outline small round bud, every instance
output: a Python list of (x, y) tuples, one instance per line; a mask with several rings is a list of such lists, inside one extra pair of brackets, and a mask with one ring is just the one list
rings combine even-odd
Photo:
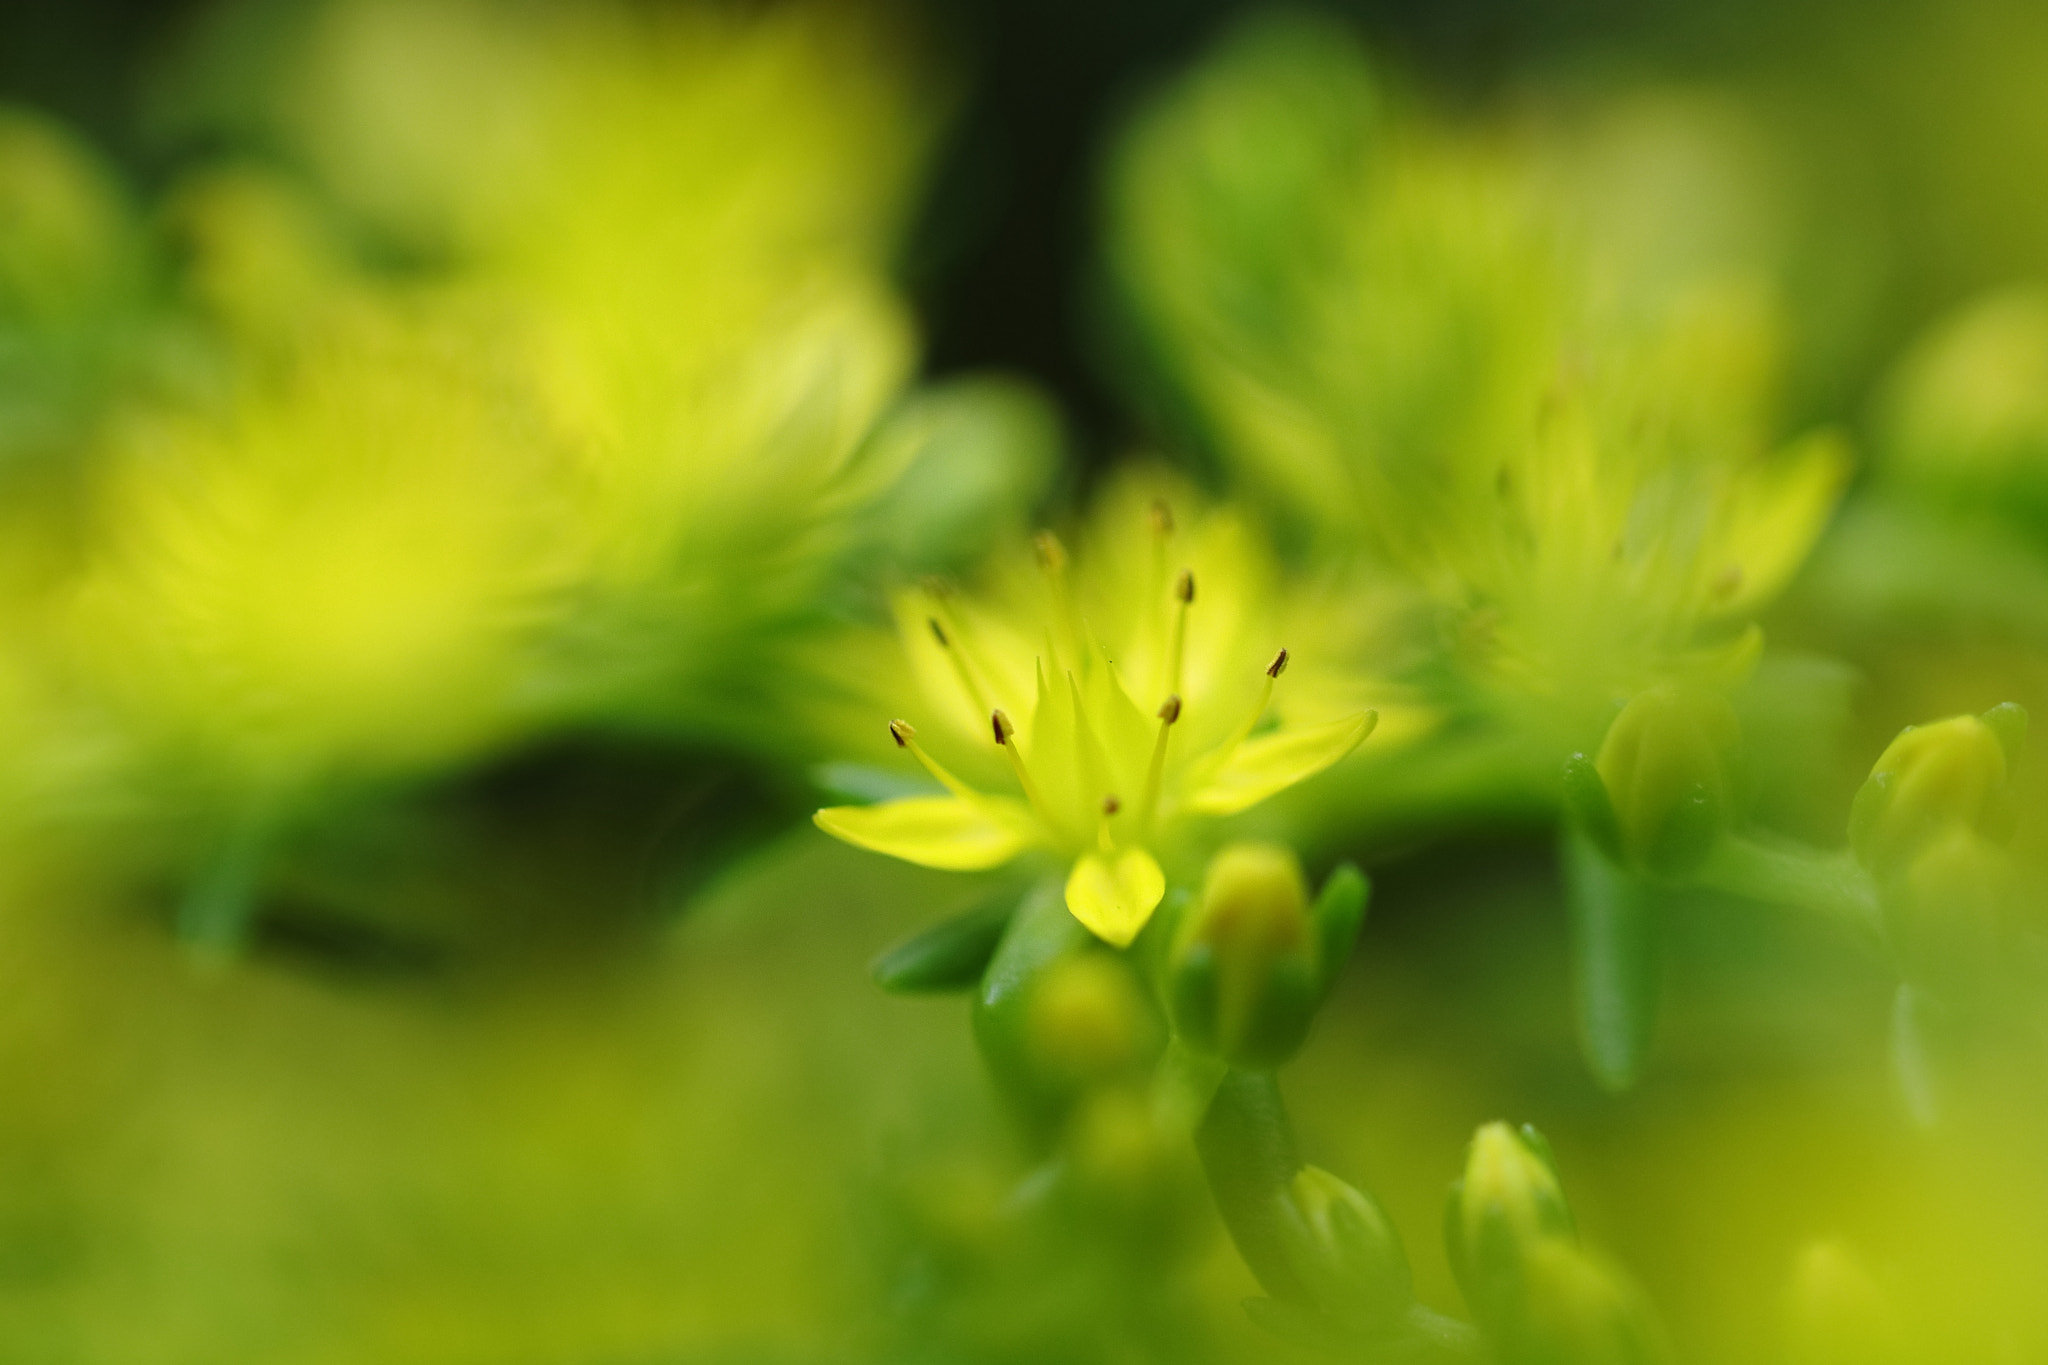
[(1153, 1027), (1138, 985), (1126, 964), (1104, 952), (1084, 952), (1055, 962), (1032, 988), (1027, 1007), (1025, 1036), (1035, 1064), (1048, 1081), (1085, 1086), (1136, 1068), (1146, 1057)]
[(1849, 829), (1850, 843), (1861, 863), (1881, 876), (1896, 874), (1933, 838), (1957, 823), (1997, 841), (2009, 837), (2012, 818), (2007, 796), (2008, 757), (1998, 729), (1979, 717), (1966, 715), (1904, 730), (1881, 755), (1853, 803)]
[(1730, 801), (1729, 759), (1739, 740), (1739, 724), (1726, 699), (1717, 692), (1665, 683), (1633, 697), (1610, 726), (1594, 764), (1613, 808), (1623, 858), (1631, 863), (1667, 874), (1683, 873), (1698, 862), (1726, 826)]
[(1183, 1155), (1172, 1134), (1161, 1126), (1145, 1088), (1135, 1085), (1111, 1085), (1094, 1090), (1081, 1100), (1066, 1128), (1064, 1147), (1074, 1177), (1098, 1199), (1111, 1201), (1134, 1213), (1147, 1204), (1171, 1198)]
[(1496, 1121), (1478, 1129), (1469, 1147), (1463, 1177), (1454, 1187), (1446, 1221), (1446, 1238), (1452, 1266), (1475, 1313), (1490, 1324), (1512, 1321), (1519, 1315), (1528, 1263), (1539, 1247), (1553, 1241), (1575, 1242), (1574, 1222), (1542, 1137), (1532, 1128), (1515, 1129)]
[(1262, 1069), (1280, 1064), (1300, 1046), (1320, 998), (1317, 945), (1302, 870), (1292, 852), (1276, 845), (1244, 843), (1227, 847), (1210, 862), (1200, 897), (1181, 922), (1169, 956), (1169, 996), (1177, 1029), (1190, 1045), (1241, 1067)]
[(1282, 1242), (1291, 1266), (1325, 1315), (1365, 1332), (1384, 1327), (1405, 1311), (1412, 1299), (1412, 1275), (1397, 1229), (1376, 1200), (1328, 1172), (1309, 1165), (1298, 1172), (1283, 1192), (1279, 1223)]

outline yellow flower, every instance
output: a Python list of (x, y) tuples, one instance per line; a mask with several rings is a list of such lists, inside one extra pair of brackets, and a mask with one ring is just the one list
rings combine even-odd
[[(847, 842), (927, 866), (963, 870), (990, 868), (1037, 847), (1072, 861), (1064, 892), (1068, 908), (1093, 934), (1118, 947), (1132, 942), (1167, 889), (1158, 854), (1173, 824), (1188, 815), (1233, 815), (1335, 763), (1364, 739), (1378, 721), (1375, 710), (1356, 710), (1322, 723), (1301, 723), (1281, 698), (1289, 664), (1270, 559), (1238, 517), (1218, 510), (1180, 531), (1165, 500), (1146, 506), (1129, 487), (1108, 501), (1083, 559), (1073, 561), (1057, 536), (1040, 534), (1028, 570), (1012, 565), (986, 599), (932, 584), (898, 597), (903, 646), (931, 709), (923, 731), (903, 719), (890, 722), (891, 737), (945, 788), (945, 793), (817, 812), (818, 827)], [(1329, 687), (1332, 669), (1310, 687)]]
[(1736, 253), (1685, 251), (1675, 241), (1619, 242), (1643, 187), (1589, 176), (1579, 186), (1544, 169), (1583, 150), (1449, 125), (1391, 97), (1339, 28), (1287, 19), (1247, 28), (1135, 123), (1114, 164), (1109, 203), (1110, 264), (1159, 375), (1202, 426), (1228, 474), (1330, 545), (1377, 554), (1441, 603), (1458, 697), (1553, 752), (1597, 736), (1615, 700), (1670, 681), (1717, 688), (1742, 674), (1757, 652), (1746, 623), (1791, 579), (1826, 522), (1847, 474), (1841, 442), (1824, 433), (1781, 448), (1775, 419), (1783, 317), (1760, 266)]

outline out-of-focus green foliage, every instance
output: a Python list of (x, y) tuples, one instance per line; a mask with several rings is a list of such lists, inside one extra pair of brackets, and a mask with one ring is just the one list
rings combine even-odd
[[(1780, 72), (1809, 7), (1772, 19), (1755, 54), (1536, 61), (1492, 90), (1426, 81), (1331, 18), (1255, 15), (1098, 128), (1107, 373), (1150, 444), (1070, 469), (1063, 416), (1023, 378), (925, 373), (897, 261), (963, 78), (902, 9), (818, 3), (242, 0), (211, 13), (149, 88), (156, 161), (130, 175), (40, 113), (0, 111), (0, 1357), (75, 1362), (1165, 1362), (1396, 1360), (1477, 1365), (1830, 1365), (2045, 1359), (2043, 773), (2023, 744), (2048, 650), (2048, 317), (2015, 161), (2048, 124), (2032, 101), (1979, 128), (2041, 43), (2020, 5), (1883, 7)], [(1860, 81), (1899, 99), (1832, 158)], [(1874, 186), (1919, 183), (1947, 199), (1884, 203)]]

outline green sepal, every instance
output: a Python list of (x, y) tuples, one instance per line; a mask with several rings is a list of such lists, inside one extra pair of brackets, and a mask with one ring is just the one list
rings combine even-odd
[(1656, 887), (1608, 856), (1584, 836), (1568, 829), (1563, 840), (1562, 861), (1574, 963), (1574, 992), (1582, 1050), (1594, 1079), (1610, 1092), (1628, 1089), (1640, 1075), (1653, 1038), (1661, 992), (1662, 907)]
[(2023, 750), (2029, 724), (2029, 715), (2025, 708), (2016, 703), (2006, 702), (1998, 705), (1983, 713), (1981, 718), (1997, 738), (2009, 767), (2017, 763)]
[(1565, 762), (1562, 777), (1562, 794), (1569, 823), (1611, 859), (1620, 862), (1625, 856), (1619, 823), (1611, 797), (1592, 757), (1581, 752), (1572, 754)]
[(1665, 878), (1681, 878), (1696, 869), (1712, 850), (1726, 828), (1726, 815), (1719, 795), (1704, 784), (1694, 784), (1671, 809), (1650, 848), (1645, 851), (1645, 862), (1650, 870)]
[(871, 976), (883, 990), (897, 994), (945, 993), (970, 989), (983, 977), (1017, 905), (1013, 891), (922, 931), (884, 952), (871, 964)]
[(1874, 771), (1859, 787), (1853, 798), (1847, 830), (1849, 844), (1860, 862), (1867, 866), (1871, 864), (1871, 833), (1883, 811), (1893, 780), (1893, 774), (1888, 771)]
[(1177, 1031), (1188, 1046), (1202, 1053), (1216, 1055), (1221, 1052), (1217, 1016), (1219, 993), (1216, 954), (1212, 944), (1191, 944), (1180, 956), (1176, 969), (1168, 977), (1169, 1009)]
[(1371, 882), (1354, 864), (1343, 863), (1329, 874), (1311, 910), (1311, 917), (1318, 939), (1318, 1000), (1328, 996), (1353, 952), (1367, 915)]
[[(1532, 1123), (1523, 1123), (1516, 1131), (1530, 1152), (1538, 1158), (1553, 1177), (1562, 1185), (1562, 1179), (1557, 1164), (1553, 1147), (1546, 1135)], [(1565, 1206), (1563, 1210), (1567, 1224), (1567, 1231), (1575, 1234), (1576, 1228), (1572, 1225), (1569, 1207)]]
[(1226, 1059), (1234, 1066), (1252, 1070), (1271, 1070), (1283, 1064), (1297, 1052), (1306, 1038), (1322, 996), (1321, 981), (1307, 962), (1297, 959), (1275, 962), (1270, 968), (1255, 1010), (1245, 1022), (1243, 1036), (1234, 1040)]

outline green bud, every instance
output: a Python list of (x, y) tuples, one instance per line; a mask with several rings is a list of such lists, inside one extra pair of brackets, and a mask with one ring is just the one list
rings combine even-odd
[[(1176, 1027), (1190, 1046), (1246, 1069), (1269, 1069), (1282, 1063), (1299, 1048), (1325, 992), (1324, 934), (1310, 912), (1302, 869), (1292, 852), (1276, 845), (1243, 843), (1226, 847), (1210, 863), (1200, 897), (1182, 917), (1168, 959), (1168, 995)], [(1361, 895), (1351, 917), (1350, 935), (1355, 936)]]
[(1612, 722), (1594, 764), (1610, 800), (1623, 857), (1631, 863), (1670, 876), (1688, 871), (1703, 858), (1726, 825), (1732, 795), (1728, 767), (1741, 733), (1732, 707), (1719, 692), (1667, 683), (1636, 694)]
[(1067, 1130), (1065, 1147), (1073, 1177), (1094, 1196), (1129, 1208), (1160, 1199), (1172, 1191), (1172, 1178), (1180, 1170), (1181, 1150), (1172, 1135), (1161, 1127), (1145, 1088), (1137, 1085), (1109, 1085), (1091, 1092), (1077, 1107)]
[(1283, 1191), (1279, 1225), (1288, 1260), (1320, 1309), (1332, 1319), (1362, 1332), (1382, 1331), (1399, 1318), (1413, 1299), (1411, 1272), (1398, 1232), (1375, 1199), (1320, 1168), (1309, 1166), (1298, 1172)]
[(1076, 1101), (1095, 1084), (1124, 1077), (1148, 1064), (1162, 1040), (1150, 1003), (1126, 960), (1104, 950), (1066, 909), (1060, 886), (1053, 881), (1026, 898), (1013, 914), (984, 973), (970, 1014), (975, 1040), (997, 1086), (1037, 1138), (1049, 1143), (1065, 1125)]
[(1499, 1121), (1482, 1126), (1471, 1141), (1462, 1178), (1454, 1185), (1446, 1218), (1445, 1237), (1452, 1268), (1477, 1317), (1491, 1326), (1512, 1323), (1520, 1314), (1528, 1265), (1537, 1249), (1553, 1241), (1575, 1242), (1575, 1226), (1545, 1140), (1529, 1125), (1518, 1131)]
[(1496, 1334), (1507, 1365), (1652, 1365), (1669, 1357), (1660, 1330), (1643, 1297), (1627, 1278), (1566, 1239), (1551, 1239), (1532, 1248), (1525, 1267), (1525, 1298), (1513, 1325)]
[(2012, 754), (2024, 732), (2024, 712), (2008, 704), (1985, 717), (1961, 716), (1905, 729), (1882, 754), (1854, 800), (1849, 827), (1850, 843), (1861, 863), (1883, 877), (1903, 869), (1928, 842), (1954, 824), (2001, 842), (2011, 834), (2012, 814), (2006, 786)]
[(1787, 1365), (1898, 1365), (1906, 1359), (1899, 1320), (1875, 1281), (1847, 1246), (1833, 1240), (1807, 1246), (1796, 1262), (1786, 1300), (1785, 1337)]
[(1086, 951), (1052, 963), (1032, 989), (1026, 1012), (1026, 1037), (1036, 1068), (1051, 1084), (1080, 1090), (1109, 1079), (1136, 1071), (1150, 1057), (1153, 1028), (1140, 987), (1127, 963), (1109, 952)]
[(1959, 999), (1984, 982), (1986, 970), (1995, 963), (2006, 912), (2015, 895), (2013, 864), (2005, 851), (1965, 824), (1955, 823), (1930, 837), (1880, 893), (1887, 931), (1903, 973), (1943, 999)]

